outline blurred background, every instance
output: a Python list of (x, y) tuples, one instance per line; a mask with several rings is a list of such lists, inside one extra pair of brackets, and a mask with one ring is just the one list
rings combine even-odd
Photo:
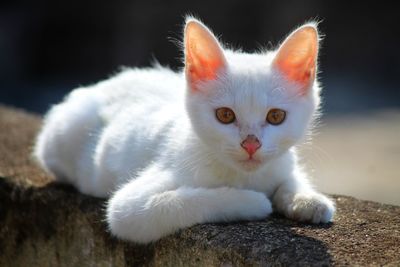
[(312, 174), (313, 179), (321, 191), (350, 195), (365, 199), (400, 205), (400, 93), (398, 80), (400, 72), (400, 22), (398, 5), (394, 2), (326, 1), (284, 1), (280, 0), (264, 1), (216, 0), (188, 1), (121, 1), (39, 1), (0, 1), (0, 103), (42, 114), (53, 104), (59, 102), (67, 92), (78, 86), (91, 84), (118, 72), (121, 66), (149, 66), (154, 59), (177, 70), (182, 67), (179, 50), (172, 40), (180, 40), (185, 14), (194, 14), (203, 20), (223, 41), (250, 52), (262, 46), (273, 48), (296, 26), (313, 19), (321, 21), (320, 30), (325, 35), (320, 56), (320, 79), (324, 87), (323, 93), (324, 101), (322, 123), (312, 146), (303, 146), (303, 160)]

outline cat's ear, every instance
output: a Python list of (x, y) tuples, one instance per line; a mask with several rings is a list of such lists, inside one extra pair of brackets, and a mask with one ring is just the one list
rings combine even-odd
[(289, 35), (280, 47), (274, 59), (273, 64), (289, 81), (299, 83), (302, 89), (304, 94), (314, 80), (316, 73), (319, 41), (318, 32), (316, 26), (311, 24), (307, 24), (297, 29)]
[(215, 79), (219, 71), (226, 67), (226, 60), (221, 47), (216, 38), (207, 27), (197, 20), (189, 19), (186, 23), (184, 35), (185, 72), (188, 81), (193, 89), (196, 89), (196, 84), (200, 81), (206, 81)]

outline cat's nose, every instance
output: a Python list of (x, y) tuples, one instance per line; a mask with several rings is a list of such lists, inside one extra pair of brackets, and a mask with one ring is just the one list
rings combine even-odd
[(249, 155), (251, 157), (261, 146), (261, 144), (257, 137), (254, 135), (248, 135), (245, 140), (241, 143), (242, 148), (244, 148)]

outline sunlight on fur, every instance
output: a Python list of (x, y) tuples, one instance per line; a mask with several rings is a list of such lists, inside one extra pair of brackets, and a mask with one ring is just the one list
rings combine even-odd
[(42, 166), (57, 177), (57, 181), (73, 184), (84, 194), (110, 198), (107, 207), (107, 222), (112, 233), (119, 238), (140, 243), (148, 243), (186, 227), (201, 223), (243, 220), (258, 220), (266, 218), (274, 209), (291, 219), (313, 223), (326, 223), (332, 220), (335, 210), (333, 201), (314, 190), (298, 163), (295, 146), (304, 141), (318, 111), (320, 86), (316, 80), (319, 37), (316, 24), (309, 23), (295, 30), (276, 51), (266, 51), (262, 53), (247, 53), (225, 49), (209, 29), (199, 20), (189, 17), (186, 21), (184, 40), (185, 70), (179, 73), (164, 67), (128, 69), (109, 79), (91, 86), (74, 89), (61, 104), (53, 106), (46, 116), (34, 149), (34, 155)]

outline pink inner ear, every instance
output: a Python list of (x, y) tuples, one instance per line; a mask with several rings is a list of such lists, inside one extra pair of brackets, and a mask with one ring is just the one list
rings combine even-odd
[(205, 81), (215, 79), (219, 70), (227, 64), (221, 48), (216, 39), (206, 27), (196, 21), (191, 21), (187, 23), (185, 31), (185, 60), (186, 74), (188, 79), (192, 85), (193, 88), (198, 81)]
[(278, 69), (281, 70), (288, 80), (300, 83), (306, 89), (314, 79), (316, 71), (316, 63), (318, 52), (318, 34), (315, 28), (311, 26), (304, 26), (293, 33), (287, 38), (280, 48), (274, 62)]

